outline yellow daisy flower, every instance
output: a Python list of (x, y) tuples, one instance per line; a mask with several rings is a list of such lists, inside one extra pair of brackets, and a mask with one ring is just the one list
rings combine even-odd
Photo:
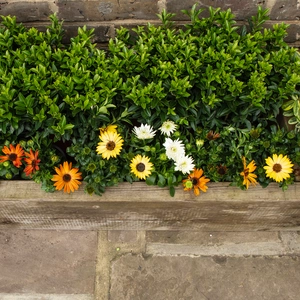
[(55, 167), (55, 172), (56, 170), (57, 175), (54, 175), (51, 180), (57, 182), (53, 183), (56, 188), (56, 190), (60, 190), (64, 189), (64, 192), (70, 193), (71, 191), (73, 192), (78, 189), (80, 184), (82, 183), (78, 180), (82, 180), (81, 174), (82, 173), (78, 172), (78, 168), (72, 168), (72, 163), (64, 162), (63, 165), (60, 165), (59, 168)]
[(99, 128), (100, 132), (100, 136), (101, 135), (106, 132), (117, 132), (117, 125), (111, 125), (113, 124), (106, 126), (108, 127)]
[(138, 154), (131, 160), (130, 169), (131, 167), (131, 172), (140, 179), (144, 179), (151, 174), (151, 172), (153, 165), (150, 161), (150, 158), (146, 157), (147, 156), (142, 156), (139, 154)]
[(288, 157), (281, 154), (280, 155), (274, 154), (273, 154), (272, 158), (270, 157), (267, 158), (266, 161), (267, 166), (263, 166), (266, 172), (266, 176), (276, 181), (276, 182), (280, 182), (290, 177), (290, 175), (289, 174), (293, 172), (293, 168), (292, 170), (293, 165)]
[(255, 178), (258, 176), (253, 173), (256, 169), (257, 168), (253, 159), (249, 164), (248, 163), (248, 167), (246, 164), (246, 160), (245, 157), (242, 157), (244, 169), (243, 172), (240, 173), (240, 175), (244, 177), (243, 185), (245, 185), (248, 190), (250, 184), (252, 183), (254, 186), (258, 183), (257, 182)]
[(100, 140), (101, 140), (98, 144), (96, 150), (98, 154), (101, 154), (104, 159), (108, 159), (111, 157), (115, 157), (120, 154), (124, 141), (120, 135), (116, 132), (107, 131), (100, 135)]

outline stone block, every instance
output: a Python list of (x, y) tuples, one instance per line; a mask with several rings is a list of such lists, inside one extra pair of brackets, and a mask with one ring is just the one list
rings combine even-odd
[(4, 2), (0, 3), (0, 14), (5, 16), (9, 15), (17, 17), (17, 22), (47, 21), (49, 20), (48, 16), (54, 13), (57, 12), (57, 7), (54, 1), (47, 1), (41, 2), (31, 1), (33, 2), (27, 1), (17, 1), (19, 2), (8, 1)]
[(297, 0), (291, 0), (287, 1), (285, 0), (277, 0), (275, 1), (271, 0), (267, 0), (267, 7), (270, 11), (269, 10), (270, 19), (275, 20), (299, 20), (300, 18), (300, 2)]
[(158, 6), (157, 1), (151, 0), (138, 1), (132, 0), (120, 1), (116, 0), (108, 1), (76, 1), (58, 0), (57, 4), (59, 11), (59, 17), (67, 21), (104, 21), (120, 19), (150, 19), (157, 18), (156, 15), (158, 12)]
[(200, 0), (202, 1), (188, 0), (184, 1), (178, 0), (167, 0), (166, 6), (168, 12), (175, 13), (176, 17), (173, 19), (180, 20), (190, 20), (189, 17), (181, 12), (183, 10), (190, 10), (195, 3), (198, 3), (197, 9), (203, 8), (206, 9), (201, 15), (203, 17), (207, 17), (209, 14), (208, 7), (212, 6), (216, 8), (219, 7), (223, 10), (231, 9), (232, 13), (235, 15), (235, 19), (239, 20), (243, 20), (247, 19), (253, 15), (255, 15), (257, 11), (257, 6), (260, 5), (264, 6), (264, 1), (256, 0), (252, 1), (246, 0)]
[(130, 300), (134, 299), (153, 300), (181, 300), (185, 299), (194, 300), (205, 300), (209, 299), (220, 300), (265, 299), (279, 300), (286, 299), (298, 299), (300, 280), (299, 274), (300, 258), (287, 256), (281, 257), (227, 257), (223, 256), (205, 257), (170, 256), (150, 256), (145, 258), (140, 255), (132, 255), (128, 254), (112, 262), (111, 277), (110, 300)]
[(95, 272), (97, 245), (97, 232), (74, 231), (14, 230), (2, 230), (0, 234), (0, 293), (27, 293), (58, 294), (93, 294), (94, 290)]

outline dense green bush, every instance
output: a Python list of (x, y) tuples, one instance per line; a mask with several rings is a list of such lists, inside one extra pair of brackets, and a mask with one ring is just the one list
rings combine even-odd
[[(195, 4), (191, 11), (185, 11), (192, 21), (182, 29), (178, 29), (172, 21), (173, 15), (164, 12), (159, 16), (162, 22), (160, 26), (150, 25), (137, 27), (131, 31), (125, 28), (118, 29), (115, 39), (109, 40), (108, 51), (100, 50), (90, 41), (94, 31), (79, 27), (77, 36), (72, 39), (69, 45), (62, 45), (63, 28), (55, 15), (50, 17), (52, 23), (46, 32), (40, 32), (33, 28), (27, 29), (13, 17), (3, 17), (0, 33), (0, 145), (21, 144), (26, 151), (39, 150), (40, 169), (33, 174), (33, 179), (43, 183), (43, 189), (54, 190), (51, 180), (54, 166), (66, 160), (72, 161), (81, 171), (88, 192), (103, 193), (106, 187), (122, 182), (139, 180), (130, 171), (130, 163), (137, 153), (149, 157), (154, 166), (145, 182), (169, 187), (172, 195), (175, 188), (187, 175), (175, 169), (174, 162), (167, 157), (164, 145), (166, 137), (158, 130), (166, 120), (172, 120), (177, 126), (172, 138), (182, 141), (187, 155), (192, 157), (196, 168), (202, 168), (211, 181), (229, 181), (243, 188), (243, 178), (240, 174), (243, 170), (242, 157), (246, 157), (247, 161), (255, 160), (257, 167), (257, 181), (265, 187), (270, 181), (263, 168), (266, 158), (273, 154), (287, 155), (295, 163), (300, 162), (299, 148), (300, 142), (296, 128), (289, 132), (277, 121), (283, 107), (293, 123), (297, 125), (300, 118), (298, 106), (300, 79), (300, 63), (298, 51), (284, 43), (287, 25), (276, 24), (270, 29), (263, 29), (264, 22), (268, 19), (267, 11), (259, 8), (257, 15), (250, 20), (248, 26), (238, 27), (230, 10), (209, 8), (210, 15), (206, 18), (201, 17), (202, 10), (198, 10)], [(99, 128), (104, 128), (111, 124), (118, 125), (117, 130), (125, 142), (120, 154), (115, 158), (105, 159), (95, 151), (99, 140)], [(157, 131), (155, 137), (142, 140), (132, 133), (132, 128), (141, 124), (147, 124)], [(0, 176), (8, 178), (22, 173), (16, 166), (8, 163), (0, 165)], [(279, 184), (284, 188), (294, 180), (293, 175)]]

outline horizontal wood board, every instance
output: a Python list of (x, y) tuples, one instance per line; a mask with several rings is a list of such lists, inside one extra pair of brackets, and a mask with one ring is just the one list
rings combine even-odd
[(244, 191), (236, 187), (230, 187), (228, 183), (209, 183), (207, 193), (201, 193), (199, 197), (195, 197), (192, 192), (185, 192), (180, 186), (176, 190), (175, 197), (170, 197), (168, 188), (160, 188), (156, 186), (149, 186), (141, 182), (121, 184), (117, 187), (110, 188), (101, 196), (84, 194), (83, 187), (74, 193), (66, 194), (62, 192), (46, 193), (41, 190), (39, 185), (30, 181), (0, 181), (0, 228), (41, 229), (108, 230), (188, 230), (211, 231), (257, 231), (300, 230), (300, 183), (292, 184), (285, 193), (275, 183), (264, 189), (257, 186)]

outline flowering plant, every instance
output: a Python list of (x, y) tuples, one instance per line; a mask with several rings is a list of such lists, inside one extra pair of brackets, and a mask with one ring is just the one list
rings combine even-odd
[(193, 190), (196, 195), (207, 191), (208, 181), (225, 181), (244, 189), (258, 183), (264, 187), (274, 180), (284, 189), (295, 180), (294, 165), (300, 162), (300, 139), (296, 127), (288, 130), (280, 121), (280, 113), (283, 108), (293, 119), (290, 101), (299, 95), (300, 75), (300, 60), (297, 51), (285, 43), (286, 25), (275, 24), (271, 29), (262, 29), (262, 24), (268, 19), (266, 10), (259, 8), (256, 16), (252, 17), (248, 28), (235, 26), (234, 16), (229, 10), (209, 9), (209, 17), (203, 18), (195, 4), (191, 11), (185, 11), (191, 18), (191, 22), (185, 26), (184, 30), (176, 28), (171, 20), (174, 15), (163, 12), (160, 16), (162, 26), (135, 27), (133, 35), (128, 29), (120, 28), (115, 39), (110, 40), (107, 51), (99, 49), (91, 42), (93, 31), (81, 27), (69, 46), (62, 45), (61, 40), (63, 33), (62, 26), (55, 16), (51, 16), (52, 24), (44, 34), (32, 29), (27, 30), (10, 17), (3, 18), (3, 26), (0, 30), (0, 42), (8, 46), (1, 48), (0, 78), (0, 143), (3, 154), (0, 158), (0, 177), (9, 179), (17, 176), (35, 180), (47, 191), (62, 190), (69, 192), (76, 190), (83, 180), (87, 192), (101, 195), (107, 187), (123, 182), (144, 180), (147, 184), (170, 188), (170, 194), (174, 195), (176, 186), (181, 185), (186, 191)]

